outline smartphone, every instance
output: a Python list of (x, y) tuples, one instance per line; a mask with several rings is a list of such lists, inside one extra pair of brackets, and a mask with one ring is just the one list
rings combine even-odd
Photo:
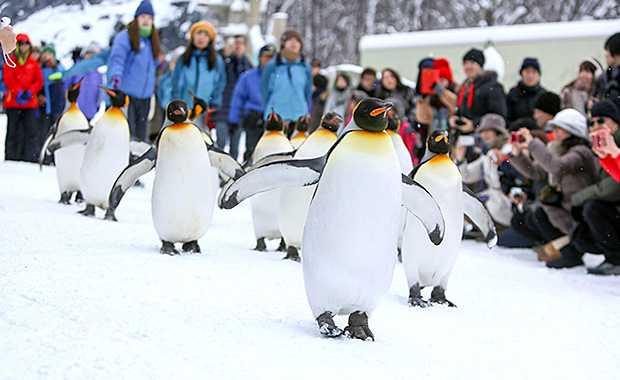
[(458, 139), (460, 145), (463, 146), (471, 146), (475, 145), (475, 140), (474, 136), (470, 135), (460, 135)]
[(600, 136), (596, 135), (595, 135), (593, 136), (592, 137), (592, 146), (595, 147), (599, 147), (601, 146), (600, 141)]
[(523, 137), (517, 132), (511, 132), (510, 138), (510, 142), (511, 144), (524, 142), (523, 141)]
[(421, 81), (420, 92), (427, 95), (433, 95), (437, 93), (432, 90), (432, 86), (439, 81), (439, 70), (426, 68), (421, 70), (420, 81)]

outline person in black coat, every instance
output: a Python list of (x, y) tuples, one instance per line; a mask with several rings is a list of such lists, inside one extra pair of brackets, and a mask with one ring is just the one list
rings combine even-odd
[(540, 66), (537, 58), (525, 58), (522, 64), (520, 72), (521, 79), (515, 87), (511, 88), (507, 96), (508, 115), (507, 118), (508, 122), (512, 122), (518, 119), (526, 117), (532, 117), (537, 99), (542, 94), (546, 92), (544, 88), (540, 86)]
[(505, 118), (507, 115), (507, 107), (505, 94), (502, 85), (497, 82), (497, 74), (494, 72), (484, 72), (483, 69), (485, 58), (483, 52), (477, 49), (472, 49), (467, 52), (463, 58), (463, 69), (467, 79), (462, 85), (458, 95), (457, 105), (458, 109), (456, 115), (452, 115), (449, 119), (448, 123), (451, 128), (457, 129), (464, 133), (472, 133), (476, 127), (478, 127), (482, 116), (488, 113), (495, 113)]

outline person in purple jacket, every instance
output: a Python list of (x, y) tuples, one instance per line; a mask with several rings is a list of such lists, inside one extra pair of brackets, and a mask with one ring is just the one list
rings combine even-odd
[(263, 110), (260, 92), (260, 86), (263, 68), (275, 55), (275, 46), (271, 45), (264, 45), (259, 52), (259, 67), (250, 69), (242, 73), (235, 85), (232, 96), (228, 118), (232, 130), (237, 129), (242, 118), (242, 127), (246, 134), (246, 149), (244, 153), (244, 161), (247, 161), (252, 156), (254, 148), (264, 132), (263, 123)]
[[(77, 105), (84, 115), (90, 122), (97, 112), (100, 104), (103, 99), (103, 92), (98, 86), (104, 84), (103, 75), (97, 71), (97, 68), (89, 71), (69, 77), (65, 79), (65, 91), (73, 85), (79, 82), (82, 77), (83, 79), (80, 88), (80, 93), (77, 101)], [(96, 43), (93, 42), (84, 49), (83, 56), (76, 63), (90, 58), (99, 52), (99, 49)]]
[(147, 140), (147, 118), (150, 107), (150, 99), (155, 90), (156, 74), (161, 46), (159, 34), (153, 24), (154, 12), (152, 5), (148, 0), (143, 0), (135, 11), (135, 19), (128, 24), (126, 28), (117, 34), (112, 45), (108, 65), (108, 71), (109, 85), (114, 89), (119, 89), (127, 94), (130, 100), (127, 112), (127, 117), (130, 127), (131, 135), (145, 141)]

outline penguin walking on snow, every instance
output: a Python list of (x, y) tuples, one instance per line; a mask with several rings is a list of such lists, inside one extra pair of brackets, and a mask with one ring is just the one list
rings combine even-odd
[[(311, 200), (315, 190), (316, 185), (304, 187), (286, 187), (281, 190), (280, 210), (279, 219), (281, 233), (287, 245), (287, 255), (283, 258), (297, 261), (301, 260), (299, 253), (301, 249), (302, 238), (307, 215)], [(320, 157), (326, 154), (337, 139), (335, 132), (342, 122), (342, 117), (334, 112), (331, 112), (323, 116), (318, 129), (307, 138), (295, 152), (294, 159), (304, 159)]]
[(308, 213), (302, 240), (304, 281), (308, 300), (321, 334), (331, 337), (342, 335), (343, 331), (337, 327), (333, 319), (335, 314), (349, 314), (349, 324), (343, 332), (350, 337), (364, 340), (375, 338), (368, 325), (368, 317), (380, 303), (391, 285), (396, 259), (398, 217), (402, 203), (422, 221), (432, 241), (437, 245), (443, 238), (443, 219), (438, 206), (428, 192), (408, 177), (401, 174), (398, 159), (390, 138), (384, 131), (387, 125), (387, 112), (394, 104), (375, 98), (366, 98), (355, 107), (352, 120), (327, 154), (316, 158), (272, 162), (247, 173), (235, 182), (227, 184), (220, 196), (220, 207), (230, 208), (254, 194), (280, 187), (317, 185)]
[[(254, 196), (251, 201), (253, 226), (257, 244), (254, 249), (258, 251), (267, 251), (265, 239), (281, 239), (278, 249), (280, 252), (286, 250), (286, 245), (279, 228), (279, 207), (280, 203), (281, 189), (273, 189), (275, 190)], [(256, 163), (267, 156), (285, 153), (289, 154), (295, 150), (283, 132), (284, 126), (282, 118), (272, 110), (265, 123), (265, 133), (259, 140), (253, 152), (252, 161)]]
[[(69, 204), (73, 193), (76, 193), (75, 200), (79, 202), (83, 199), (80, 189), (80, 172), (85, 150), (85, 146), (81, 144), (77, 144), (54, 151), (54, 161), (56, 168), (57, 181), (61, 195), (59, 203), (65, 204)], [(66, 95), (67, 99), (70, 103), (69, 109), (61, 116), (56, 125), (50, 132), (46, 139), (40, 154), (39, 165), (41, 166), (49, 146), (53, 139), (70, 131), (80, 131), (89, 134), (90, 126), (88, 121), (76, 104), (83, 78), (78, 82), (68, 88)]]
[[(456, 306), (445, 298), (445, 292), (449, 278), (457, 257), (462, 237), (463, 225), (463, 214), (467, 215), (483, 233), (490, 249), (497, 241), (495, 226), (484, 206), (473, 193), (463, 186), (459, 170), (448, 155), (450, 148), (448, 131), (434, 130), (427, 140), (427, 152), (421, 162), (409, 176), (422, 185), (431, 193), (441, 209), (445, 222), (445, 237), (439, 245), (434, 245), (425, 235), (423, 226), (415, 219), (408, 216), (403, 241), (402, 260), (410, 291), (408, 305), (424, 307), (434, 303)], [(433, 286), (430, 302), (422, 300), (421, 289), (427, 286)]]
[(161, 253), (175, 255), (179, 253), (174, 247), (174, 243), (182, 243), (182, 251), (200, 253), (201, 250), (197, 240), (205, 235), (211, 223), (215, 202), (214, 183), (217, 179), (210, 170), (215, 166), (232, 178), (238, 178), (244, 171), (235, 159), (219, 149), (206, 143), (200, 129), (193, 124), (185, 122), (190, 113), (187, 104), (181, 100), (174, 100), (167, 105), (166, 116), (173, 124), (164, 127), (155, 142), (147, 152), (124, 169), (116, 181), (109, 195), (109, 207), (106, 214), (106, 219), (115, 219), (114, 213), (127, 189), (142, 175), (155, 168), (155, 177), (153, 185), (151, 206), (153, 223), (162, 243)]

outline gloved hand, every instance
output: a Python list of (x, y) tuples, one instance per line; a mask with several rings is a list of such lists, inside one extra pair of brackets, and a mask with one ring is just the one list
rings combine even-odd
[(16, 100), (15, 98), (16, 103), (20, 104), (21, 105), (27, 104), (32, 98), (32, 94), (30, 90), (20, 90), (17, 95)]
[(60, 72), (56, 72), (48, 76), (48, 80), (52, 81), (61, 80), (63, 76), (64, 75)]
[(114, 90), (116, 90), (120, 89), (121, 83), (121, 77), (119, 76), (114, 76), (111, 81), (111, 85)]
[(583, 207), (581, 206), (572, 206), (570, 212), (571, 215), (574, 221), (579, 222), (583, 222), (584, 218), (583, 217)]

